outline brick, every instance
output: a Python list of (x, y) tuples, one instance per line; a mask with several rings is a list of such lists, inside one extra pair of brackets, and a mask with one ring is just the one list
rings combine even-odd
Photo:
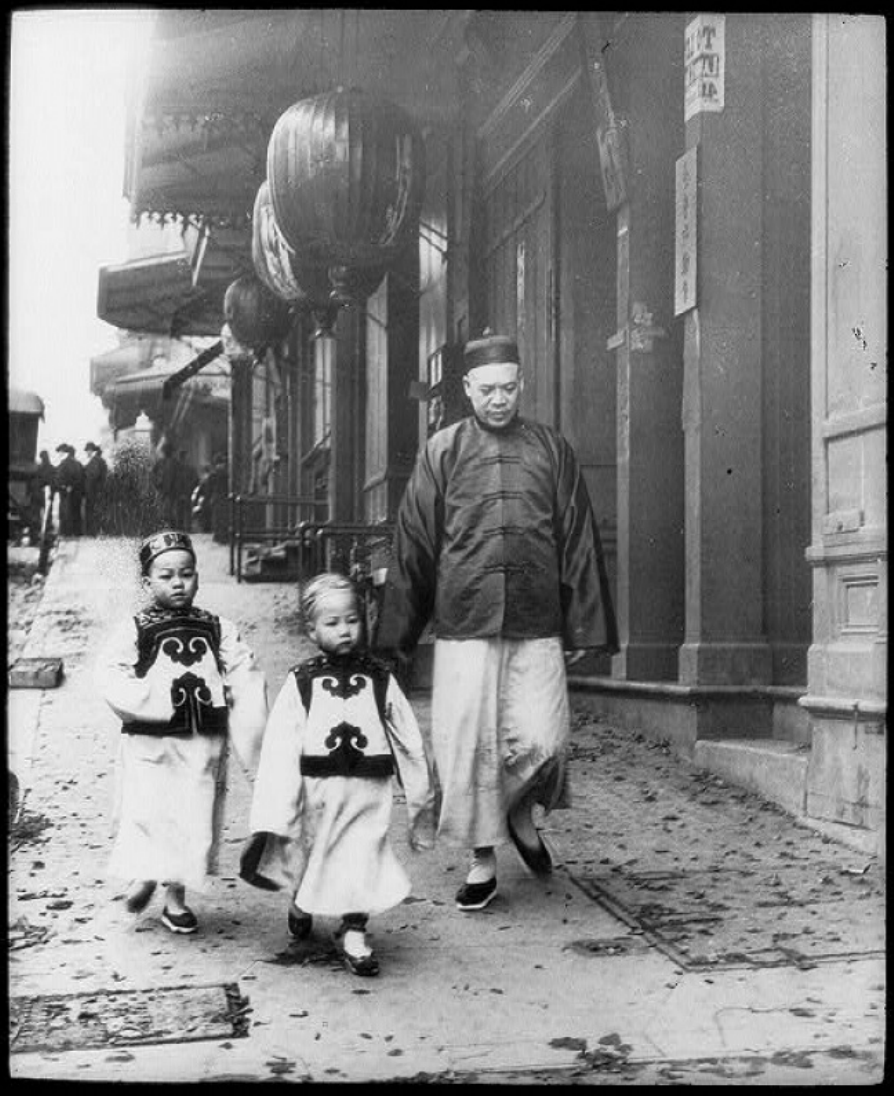
[(61, 658), (36, 657), (34, 658), (18, 658), (8, 670), (8, 684), (10, 688), (24, 688), (47, 689), (59, 687), (63, 677), (63, 663)]

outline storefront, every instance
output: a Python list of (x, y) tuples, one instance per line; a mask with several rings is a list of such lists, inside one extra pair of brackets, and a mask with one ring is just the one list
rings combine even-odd
[[(415, 240), (363, 299), (337, 311), (331, 333), (320, 334), (320, 316), (293, 298), (289, 331), (253, 357), (231, 389), (243, 440), (232, 452), (234, 489), (258, 490), (250, 454), (265, 445), (273, 468), (261, 490), (325, 502), (327, 521), (371, 523), (392, 518), (417, 451), (429, 432), (462, 412), (456, 375), (462, 344), (485, 327), (517, 335), (526, 374), (525, 413), (560, 428), (579, 453), (608, 548), (622, 647), (610, 662), (591, 662), (575, 683), (606, 716), (646, 729), (707, 767), (732, 771), (797, 812), (873, 835), (884, 832), (886, 681), (885, 367), (886, 331), (884, 56), (876, 20), (857, 16), (683, 13), (282, 11), (161, 12), (141, 115), (134, 116), (127, 185), (135, 215), (199, 221), (211, 250), (228, 233), (230, 270), (252, 274), (251, 212), (267, 171), (267, 144), (276, 121), (293, 102), (343, 86), (357, 86), (406, 110), (425, 139), (425, 187)], [(743, 743), (758, 751), (774, 779), (736, 768)], [(204, 284), (200, 263), (184, 302)]]

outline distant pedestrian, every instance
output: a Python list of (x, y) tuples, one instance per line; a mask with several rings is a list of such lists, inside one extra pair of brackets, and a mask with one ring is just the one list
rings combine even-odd
[(265, 679), (250, 648), (242, 641), (234, 624), (193, 605), (200, 581), (191, 537), (179, 531), (161, 531), (143, 541), (139, 554), (143, 586), (150, 600), (146, 608), (124, 622), (113, 635), (97, 666), (97, 685), (104, 699), (121, 719), (115, 840), (109, 867), (110, 875), (132, 881), (126, 894), (126, 907), (133, 913), (146, 908), (160, 880), (167, 887), (161, 921), (173, 933), (193, 933), (199, 925), (196, 916), (186, 903), (186, 887), (201, 890), (216, 873), (230, 746), (249, 774), (256, 768), (267, 711)]
[(87, 457), (84, 467), (85, 485), (84, 500), (84, 527), (87, 536), (97, 536), (102, 530), (104, 511), (106, 482), (108, 475), (108, 467), (102, 455), (101, 448), (90, 440), (84, 447)]
[(44, 515), (49, 508), (49, 516), (52, 516), (52, 506), (55, 493), (55, 470), (47, 450), (41, 450), (35, 466), (35, 473), (31, 483), (31, 502), (33, 529), (34, 535), (38, 537), (43, 527)]
[(198, 482), (198, 476), (195, 469), (188, 459), (188, 455), (186, 449), (181, 449), (177, 452), (175, 473), (176, 487), (175, 495), (176, 523), (177, 527), (190, 531), (192, 526), (192, 496)]
[(241, 878), (264, 889), (288, 888), (293, 896), (287, 918), (289, 934), (300, 939), (311, 933), (314, 914), (341, 918), (334, 938), (347, 968), (358, 976), (378, 974), (378, 961), (365, 937), (369, 916), (400, 904), (410, 892), (410, 881), (388, 842), (393, 798), (392, 777), (400, 780), (406, 799), (410, 846), (415, 849), (432, 847), (434, 826), (434, 794), (423, 740), (411, 706), (387, 667), (361, 649), (361, 621), (356, 590), (348, 577), (324, 573), (308, 583), (302, 598), (307, 631), (322, 653), (292, 668), (271, 711), (263, 742), (250, 819), (252, 835), (242, 854)]
[(158, 455), (153, 468), (153, 480), (158, 496), (162, 524), (174, 527), (177, 523), (178, 467), (172, 443), (167, 439), (160, 444)]
[(229, 523), (228, 502), (229, 472), (226, 454), (218, 453), (214, 458), (212, 468), (207, 478), (205, 487), (208, 495), (211, 519), (211, 530), (214, 540), (219, 543), (226, 543), (228, 536), (228, 527)]
[(62, 456), (55, 470), (55, 485), (59, 500), (59, 531), (62, 536), (77, 537), (82, 534), (82, 514), (84, 487), (85, 483), (83, 465), (76, 459), (74, 446), (62, 442), (55, 451)]

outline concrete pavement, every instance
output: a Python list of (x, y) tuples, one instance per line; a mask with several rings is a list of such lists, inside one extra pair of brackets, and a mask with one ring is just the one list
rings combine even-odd
[[(15, 1000), (9, 1072), (13, 1078), (135, 1082), (250, 1081), (630, 1084), (877, 1084), (883, 1076), (885, 1053), (884, 873), (881, 863), (811, 830), (757, 797), (692, 768), (662, 745), (592, 719), (584, 697), (575, 697), (573, 806), (544, 821), (557, 868), (547, 884), (532, 878), (510, 847), (499, 850), (500, 896), (481, 914), (461, 914), (452, 903), (466, 867), (464, 853), (445, 847), (415, 855), (406, 848), (403, 809), (396, 813), (395, 843), (414, 881), (410, 900), (370, 924), (383, 972), (377, 979), (354, 978), (339, 965), (326, 937), (334, 925), (324, 921), (307, 944), (288, 942), (284, 898), (250, 888), (236, 877), (251, 788), (240, 772), (233, 772), (219, 878), (191, 902), (202, 924), (195, 937), (175, 937), (161, 925), (159, 897), (139, 917), (126, 914), (116, 884), (105, 881), (117, 724), (91, 687), (92, 661), (108, 626), (129, 611), (137, 593), (134, 545), (122, 540), (61, 542), (24, 655), (63, 657), (66, 675), (59, 689), (8, 693), (8, 724), (23, 762), (24, 811), (11, 836), (9, 990)], [(115, 1002), (146, 1000), (150, 1026), (161, 991), (238, 986), (242, 1015), (224, 1033), (208, 1039), (188, 1025), (166, 1030), (165, 1042), (136, 1043), (119, 1024), (100, 1045), (57, 1049), (41, 1001), (48, 995), (95, 995), (113, 1014)], [(295, 588), (277, 584), (236, 584), (227, 571), (227, 549), (199, 535), (200, 605), (236, 620), (267, 672), (272, 702), (288, 669), (303, 653)], [(426, 695), (412, 696), (424, 729), (430, 716)]]

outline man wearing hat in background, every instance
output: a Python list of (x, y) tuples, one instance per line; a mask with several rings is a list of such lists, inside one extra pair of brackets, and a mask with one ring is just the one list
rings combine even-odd
[(98, 536), (101, 531), (103, 513), (104, 493), (108, 469), (100, 448), (89, 440), (84, 447), (87, 457), (84, 467), (84, 515), (85, 535), (90, 536)]
[(617, 633), (598, 530), (583, 477), (569, 443), (553, 429), (517, 415), (523, 380), (517, 345), (511, 338), (487, 335), (465, 346), (463, 384), (474, 414), (436, 433), (419, 455), (399, 510), (377, 646), (406, 662), (430, 620), (435, 636), (431, 742), (442, 794), (439, 837), (472, 850), (471, 868), (455, 899), (460, 911), (484, 909), (497, 892), (495, 847), (511, 839), (527, 867), (542, 877), (551, 871), (551, 858), (531, 815), (536, 803), (547, 811), (567, 804), (565, 761), (569, 724), (565, 658), (577, 660), (586, 650), (617, 651)]
[(59, 531), (61, 536), (78, 537), (82, 532), (82, 509), (85, 479), (83, 465), (76, 459), (74, 446), (62, 442), (56, 449), (62, 456), (55, 473), (56, 488), (59, 498)]

